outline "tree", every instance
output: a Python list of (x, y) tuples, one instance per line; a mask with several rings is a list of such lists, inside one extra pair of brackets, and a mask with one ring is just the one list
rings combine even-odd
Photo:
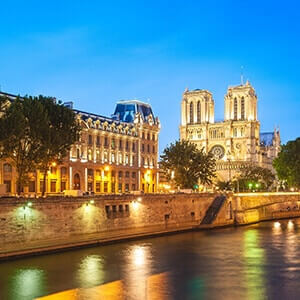
[(197, 185), (199, 181), (203, 184), (211, 184), (212, 180), (215, 176), (215, 161), (212, 153), (205, 154), (202, 148), (200, 151), (196, 146), (196, 145), (187, 141), (176, 141), (173, 145), (173, 143), (168, 147), (165, 148), (161, 157), (160, 165), (166, 176), (168, 180), (172, 180), (178, 186), (182, 188), (189, 188), (194, 189)]
[(236, 189), (238, 183), (240, 191), (241, 190), (253, 189), (256, 190), (266, 190), (270, 188), (274, 182), (275, 178), (275, 176), (271, 170), (269, 169), (258, 166), (253, 165), (249, 165), (242, 169), (240, 176), (238, 177), (234, 183)]
[(62, 102), (56, 103), (55, 98), (40, 96), (35, 100), (43, 106), (47, 114), (47, 126), (40, 133), (41, 146), (39, 154), (39, 160), (38, 165), (43, 174), (43, 184), (42, 195), (44, 195), (46, 190), (46, 183), (47, 173), (52, 163), (59, 164), (64, 159), (70, 150), (72, 144), (73, 144), (78, 140), (80, 129), (80, 127), (76, 119), (75, 113), (70, 109), (63, 105)]
[[(17, 178), (16, 182), (17, 186), (17, 193), (20, 194), (22, 187), (28, 182), (28, 174), (35, 169), (39, 157), (41, 146), (40, 131), (43, 131), (47, 123), (47, 115), (42, 104), (31, 98), (26, 97), (22, 98), (18, 97), (11, 102), (9, 106), (2, 110), (2, 115), (0, 118), (0, 158), (6, 158), (13, 164), (17, 172)], [(0, 103), (4, 103), (3, 99)]]
[(233, 185), (231, 181), (218, 181), (216, 185), (219, 190), (224, 191), (231, 191), (233, 187)]
[(300, 188), (300, 138), (295, 139), (297, 140), (290, 141), (286, 144), (281, 146), (281, 150), (277, 158), (273, 161), (273, 165), (277, 173), (278, 178), (287, 182), (290, 187), (296, 187)]

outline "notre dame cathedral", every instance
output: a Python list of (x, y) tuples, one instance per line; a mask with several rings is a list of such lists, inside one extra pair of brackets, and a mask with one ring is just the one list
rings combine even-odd
[(246, 83), (228, 88), (224, 101), (225, 103), (224, 121), (219, 122), (215, 122), (214, 117), (214, 101), (211, 93), (206, 90), (197, 89), (189, 91), (187, 88), (184, 93), (181, 104), (181, 114), (180, 139), (188, 140), (194, 143), (200, 148), (204, 148), (205, 152), (212, 151), (217, 161), (217, 180), (232, 180), (246, 164), (253, 164), (272, 169), (272, 161), (277, 156), (280, 149), (280, 134), (278, 128), (272, 132), (260, 133), (260, 123), (257, 117), (257, 96), (255, 91), (248, 80)]

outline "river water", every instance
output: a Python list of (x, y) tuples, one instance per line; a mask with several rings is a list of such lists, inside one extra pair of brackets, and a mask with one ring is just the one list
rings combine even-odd
[(134, 300), (183, 299), (300, 299), (300, 218), (275, 222), (267, 222), (244, 227), (185, 233), (117, 244), (78, 250), (0, 263), (0, 300), (22, 300), (39, 298), (49, 300), (94, 299), (130, 299)]

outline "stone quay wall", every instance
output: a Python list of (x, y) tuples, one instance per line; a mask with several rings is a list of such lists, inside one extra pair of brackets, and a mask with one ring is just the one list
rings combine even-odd
[(282, 218), (296, 217), (300, 217), (300, 192), (290, 192), (286, 193), (282, 192), (276, 193), (246, 193), (236, 194), (232, 195), (232, 200), (234, 204), (235, 208), (235, 221), (236, 225), (240, 225), (254, 223), (262, 221), (270, 220), (274, 220)]
[[(31, 199), (19, 198), (0, 198), (0, 237), (1, 245), (18, 242), (26, 243), (34, 241), (45, 241), (51, 239), (69, 239), (73, 237), (101, 233), (106, 233), (122, 231), (134, 233), (134, 229), (140, 231), (152, 227), (157, 231), (167, 230), (171, 228), (179, 229), (199, 225), (207, 209), (217, 194), (208, 193), (204, 194), (163, 194), (129, 195), (107, 195), (103, 196), (70, 198), (62, 197), (55, 197)], [(218, 218), (218, 222), (222, 224), (222, 219)]]

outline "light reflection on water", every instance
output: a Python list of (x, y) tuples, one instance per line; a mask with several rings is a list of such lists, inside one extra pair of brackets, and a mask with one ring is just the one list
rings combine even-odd
[(268, 222), (245, 227), (223, 229), (211, 231), (195, 232), (99, 247), (0, 263), (0, 299), (24, 300), (38, 298), (45, 300), (110, 299), (148, 300), (195, 299), (298, 299), (300, 292), (300, 233), (298, 229), (300, 225), (300, 218), (289, 221)]

